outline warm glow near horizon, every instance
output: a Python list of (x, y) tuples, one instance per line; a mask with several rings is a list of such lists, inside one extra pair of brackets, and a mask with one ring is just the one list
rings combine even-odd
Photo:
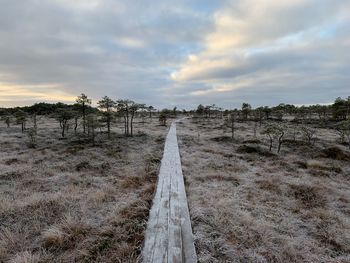
[(30, 104), (28, 103), (51, 102), (58, 102), (71, 103), (75, 102), (76, 96), (61, 91), (59, 87), (53, 85), (31, 86), (16, 86), (18, 85), (0, 83), (0, 102), (2, 107), (25, 106)]

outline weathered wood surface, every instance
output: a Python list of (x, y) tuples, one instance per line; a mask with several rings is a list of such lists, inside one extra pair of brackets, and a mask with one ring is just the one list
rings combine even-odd
[(176, 133), (176, 126), (175, 121), (171, 126), (166, 139), (163, 157), (161, 164), (156, 193), (153, 202), (147, 227), (143, 252), (142, 254), (144, 263), (193, 263), (197, 262), (197, 258), (194, 245), (191, 225), (182, 171), (179, 151)]

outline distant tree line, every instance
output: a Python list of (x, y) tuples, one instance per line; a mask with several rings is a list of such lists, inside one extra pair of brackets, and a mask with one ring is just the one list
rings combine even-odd
[(315, 126), (329, 128), (335, 130), (339, 135), (342, 143), (347, 143), (350, 149), (350, 96), (345, 99), (338, 97), (333, 104), (325, 105), (320, 105), (298, 106), (282, 103), (276, 106), (271, 107), (265, 106), (254, 108), (248, 103), (242, 103), (241, 109), (225, 110), (215, 106), (215, 104), (205, 106), (201, 104), (195, 110), (191, 112), (195, 117), (205, 119), (220, 118), (224, 119), (224, 129), (228, 128), (231, 132), (231, 139), (235, 140), (235, 133), (238, 122), (253, 122), (253, 137), (256, 139), (258, 127), (263, 126), (259, 133), (268, 137), (270, 152), (275, 144), (278, 153), (280, 152), (282, 145), (286, 140), (286, 135), (291, 136), (296, 140), (296, 134), (301, 135), (308, 144), (313, 144), (317, 137)]
[(240, 109), (224, 110), (218, 107), (214, 104), (205, 106), (201, 104), (198, 105), (197, 109), (190, 112), (204, 118), (208, 118), (220, 116), (226, 116), (233, 113), (236, 115), (238, 120), (256, 120), (260, 121), (264, 119), (267, 120), (282, 120), (287, 115), (295, 117), (296, 120), (307, 120), (316, 117), (320, 120), (335, 121), (340, 121), (350, 119), (350, 96), (345, 99), (338, 97), (333, 104), (325, 105), (315, 104), (317, 105), (301, 106), (297, 106), (290, 104), (286, 104), (282, 103), (276, 106), (271, 107), (267, 106), (261, 106), (254, 109), (249, 103), (244, 102)]
[[(217, 118), (225, 119), (225, 126), (230, 128), (233, 139), (235, 132), (235, 122), (254, 121), (254, 137), (256, 137), (257, 126), (261, 127), (264, 121), (282, 122), (287, 117), (293, 122), (302, 124), (311, 123), (316, 120), (318, 122), (327, 125), (334, 122), (333, 128), (337, 130), (343, 140), (350, 139), (349, 131), (350, 121), (350, 96), (345, 99), (339, 97), (331, 105), (322, 105), (298, 106), (282, 103), (273, 107), (263, 106), (254, 108), (248, 103), (244, 102), (240, 109), (229, 110), (220, 108), (214, 104), (208, 105), (204, 105), (200, 104), (196, 109), (188, 111), (184, 110), (180, 111), (175, 107), (171, 109), (156, 110), (153, 106), (149, 106), (126, 99), (120, 99), (114, 100), (106, 96), (97, 102), (97, 107), (93, 107), (91, 99), (84, 94), (80, 94), (77, 98), (74, 104), (54, 103), (37, 103), (31, 106), (8, 108), (0, 108), (0, 119), (5, 123), (8, 128), (13, 124), (20, 125), (22, 132), (29, 131), (32, 137), (37, 134), (38, 120), (44, 115), (57, 120), (61, 129), (61, 136), (66, 137), (68, 130), (73, 129), (75, 135), (79, 134), (86, 135), (94, 141), (98, 130), (105, 129), (109, 139), (110, 138), (112, 126), (117, 118), (122, 119), (124, 124), (124, 135), (132, 137), (134, 134), (134, 121), (137, 116), (141, 117), (143, 121), (147, 117), (152, 118), (157, 113), (160, 125), (166, 126), (168, 118), (175, 118), (180, 114), (208, 119)], [(266, 127), (264, 132), (270, 139), (272, 143), (272, 138), (278, 138), (278, 151), (280, 150), (285, 132), (279, 125), (274, 124)], [(313, 138), (313, 131), (302, 125), (302, 131), (310, 142)], [(28, 130), (27, 125), (28, 120), (32, 123), (32, 127)]]
[[(153, 106), (147, 106), (141, 103), (137, 103), (131, 100), (125, 99), (114, 100), (106, 96), (97, 102), (97, 107), (93, 107), (91, 99), (84, 93), (78, 96), (74, 104), (54, 103), (37, 103), (31, 106), (8, 108), (0, 108), (0, 118), (9, 129), (11, 125), (20, 125), (22, 132), (25, 132), (32, 137), (36, 135), (38, 126), (37, 122), (42, 116), (46, 116), (57, 121), (61, 130), (61, 137), (66, 138), (68, 130), (73, 129), (75, 135), (87, 136), (94, 142), (98, 130), (106, 129), (109, 139), (111, 136), (112, 124), (115, 123), (117, 118), (122, 119), (124, 124), (124, 135), (132, 137), (134, 134), (134, 121), (137, 115), (144, 120), (147, 116), (152, 119), (155, 113), (158, 112), (160, 125), (166, 125), (166, 119), (172, 115), (170, 110), (157, 111)], [(32, 124), (30, 128), (26, 127), (29, 121)]]

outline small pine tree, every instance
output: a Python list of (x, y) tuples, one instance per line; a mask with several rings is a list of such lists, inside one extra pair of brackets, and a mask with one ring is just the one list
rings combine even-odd
[(83, 132), (86, 133), (86, 120), (87, 110), (87, 106), (91, 105), (91, 99), (89, 99), (83, 92), (76, 100), (76, 102), (80, 107), (82, 113), (83, 121)]

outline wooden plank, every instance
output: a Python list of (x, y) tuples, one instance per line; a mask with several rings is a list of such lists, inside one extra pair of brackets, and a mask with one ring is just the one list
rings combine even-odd
[(197, 258), (194, 245), (191, 225), (182, 171), (181, 162), (177, 140), (176, 131), (176, 124), (172, 123), (165, 144), (164, 152), (161, 164), (157, 188), (150, 214), (146, 232), (144, 248), (142, 254), (144, 263), (193, 263), (197, 262)]

